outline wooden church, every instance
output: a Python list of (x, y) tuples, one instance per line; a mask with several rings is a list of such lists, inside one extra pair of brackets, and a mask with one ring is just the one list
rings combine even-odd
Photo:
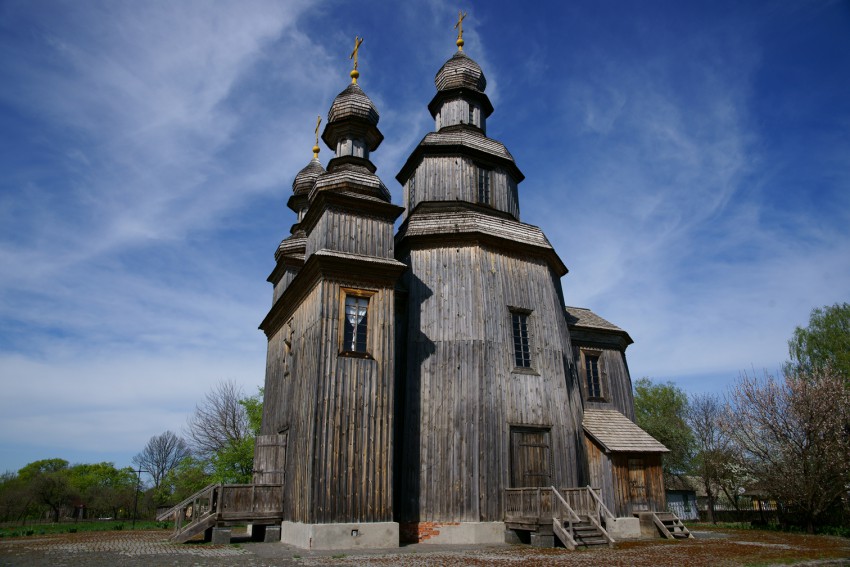
[(487, 136), (487, 123), (494, 109), (487, 95), (484, 72), (463, 50), (461, 17), (457, 52), (436, 72), (436, 93), (427, 107), (436, 124), (413, 151), (396, 177), (404, 191), (404, 206), (395, 205), (369, 157), (382, 144), (378, 110), (358, 84), (356, 39), (351, 83), (333, 100), (321, 138), (334, 153), (325, 169), (319, 161), (318, 130), (313, 159), (296, 175), (288, 204), (298, 219), (275, 253), (273, 305), (260, 327), (268, 337), (263, 424), (256, 448), (254, 490), (276, 487), (265, 522), (280, 541), (305, 548), (396, 547), (400, 542), (479, 543), (521, 541), (550, 546), (556, 539), (572, 548), (640, 534), (638, 515), (666, 510), (659, 459), (666, 448), (635, 425), (631, 382), (625, 357), (630, 335), (587, 309), (566, 307), (560, 280), (568, 270), (541, 230), (520, 220), (519, 185), (525, 177), (504, 145)]

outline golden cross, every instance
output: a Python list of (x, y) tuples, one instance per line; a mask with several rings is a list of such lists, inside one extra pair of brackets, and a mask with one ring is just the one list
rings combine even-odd
[(318, 144), (319, 134), (318, 135), (319, 128), (321, 121), (321, 117), (320, 114), (317, 118), (315, 133), (315, 144), (312, 149), (314, 154), (314, 158), (318, 158), (318, 155), (320, 151), (320, 148)]
[(463, 12), (460, 9), (458, 15), (458, 20), (453, 29), (458, 29), (458, 38), (456, 44), (458, 47), (459, 51), (462, 51), (464, 43), (463, 36), (463, 27), (462, 23), (466, 16), (467, 18), (467, 13)]
[(315, 142), (317, 146), (318, 144), (318, 139), (319, 135), (318, 133), (321, 121), (321, 117), (320, 114), (317, 118), (316, 126), (315, 131)]
[(356, 70), (358, 65), (358, 52), (359, 48), (364, 39), (357, 36), (356, 35), (354, 48), (349, 58), (354, 60), (354, 70)]

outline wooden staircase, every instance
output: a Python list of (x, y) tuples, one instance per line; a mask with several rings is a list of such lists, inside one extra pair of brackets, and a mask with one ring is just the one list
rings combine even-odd
[(214, 527), (244, 523), (272, 525), (281, 521), (282, 515), (282, 484), (239, 485), (211, 484), (169, 509), (157, 515), (157, 521), (174, 520), (174, 532), (169, 540), (182, 543)]
[(693, 539), (693, 536), (688, 529), (677, 515), (671, 512), (655, 512), (653, 515), (653, 522), (664, 537), (668, 539)]
[(553, 531), (556, 537), (570, 550), (602, 546), (613, 547), (614, 541), (600, 523), (598, 514), (578, 514), (563, 497), (557, 489), (550, 487), (554, 498), (553, 521)]

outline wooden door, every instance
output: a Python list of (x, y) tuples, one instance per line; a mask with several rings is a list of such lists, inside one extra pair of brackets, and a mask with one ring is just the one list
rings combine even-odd
[(649, 511), (647, 492), (645, 468), (643, 459), (633, 458), (629, 458), (628, 463), (629, 484), (631, 508), (633, 512), (644, 511)]
[(288, 435), (288, 431), (280, 434), (260, 435), (256, 436), (254, 464), (253, 484), (283, 484), (285, 464), (286, 448)]
[(551, 486), (551, 467), (549, 429), (511, 428), (511, 460), (510, 464), (511, 470), (511, 487), (538, 487)]

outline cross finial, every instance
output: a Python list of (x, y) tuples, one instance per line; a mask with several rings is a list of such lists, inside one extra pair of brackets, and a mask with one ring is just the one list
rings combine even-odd
[(462, 35), (463, 37), (463, 26), (462, 21), (467, 17), (467, 13), (459, 10), (458, 16), (458, 20), (454, 27), (456, 29), (458, 29), (458, 37), (456, 42), (459, 52), (463, 50), (464, 41)]
[(356, 35), (355, 40), (354, 48), (349, 58), (354, 60), (354, 67), (350, 74), (353, 84), (357, 84), (357, 78), (359, 77), (358, 64), (358, 53), (360, 46), (363, 42), (363, 39)]
[(320, 150), (318, 143), (319, 133), (318, 135), (319, 128), (321, 121), (321, 116), (319, 115), (317, 119), (315, 130), (315, 144), (312, 150), (314, 154), (314, 158), (318, 159), (318, 155)]

